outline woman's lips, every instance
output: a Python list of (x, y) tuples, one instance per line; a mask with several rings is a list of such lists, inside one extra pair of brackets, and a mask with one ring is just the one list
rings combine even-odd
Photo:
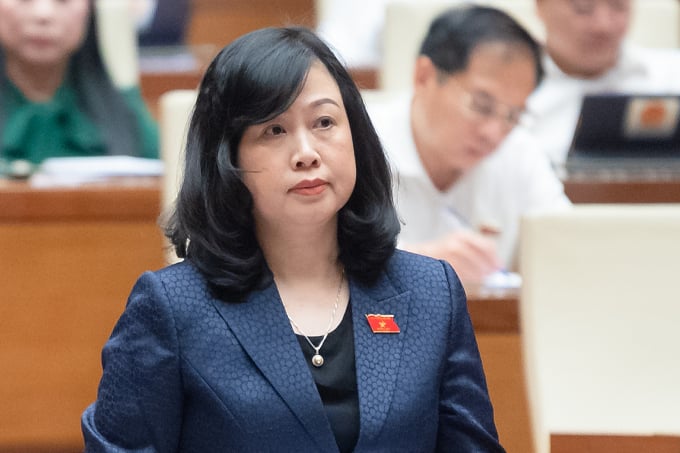
[(328, 183), (324, 180), (320, 179), (315, 179), (313, 180), (305, 180), (301, 181), (290, 189), (290, 191), (298, 194), (305, 195), (317, 195), (321, 193), (325, 190)]
[(32, 46), (43, 48), (53, 46), (54, 44), (54, 40), (47, 37), (41, 37), (35, 36), (37, 37), (32, 37), (27, 40)]

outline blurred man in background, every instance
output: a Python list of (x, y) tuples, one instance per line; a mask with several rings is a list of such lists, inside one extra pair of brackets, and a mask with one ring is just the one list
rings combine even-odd
[(385, 102), (369, 103), (369, 111), (393, 167), (397, 208), (404, 223), (400, 240), (400, 247), (449, 261), (466, 285), (481, 283), (496, 271), (514, 268), (520, 220), (522, 215), (531, 211), (567, 207), (569, 202), (545, 155), (518, 124), (523, 120), (526, 100), (541, 79), (540, 47), (520, 25), (505, 13), (491, 8), (470, 5), (447, 10), (434, 19), (425, 38), (415, 65), (413, 93)]

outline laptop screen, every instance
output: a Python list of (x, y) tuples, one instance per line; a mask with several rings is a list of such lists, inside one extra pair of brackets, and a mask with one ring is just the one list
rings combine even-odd
[(579, 118), (567, 160), (575, 157), (582, 158), (651, 158), (680, 157), (680, 95), (599, 94), (584, 96)]

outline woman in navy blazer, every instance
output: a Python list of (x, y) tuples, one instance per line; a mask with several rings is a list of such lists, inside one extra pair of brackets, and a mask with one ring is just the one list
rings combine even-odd
[(83, 413), (82, 426), (87, 452), (501, 452), (483, 371), (462, 288), (452, 268), (445, 262), (394, 250), (400, 227), (392, 201), (389, 168), (358, 91), (348, 73), (325, 44), (306, 28), (266, 28), (244, 35), (219, 53), (203, 78), (189, 128), (183, 182), (165, 231), (183, 262), (141, 276), (103, 352), (103, 374), (96, 401)]

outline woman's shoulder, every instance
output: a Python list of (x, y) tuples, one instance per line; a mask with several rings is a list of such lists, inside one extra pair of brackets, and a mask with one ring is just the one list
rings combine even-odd
[(201, 272), (189, 260), (183, 260), (169, 265), (151, 273), (157, 277), (162, 282), (164, 286), (175, 288), (178, 290), (202, 287), (207, 287), (207, 281)]
[(394, 254), (387, 263), (386, 272), (387, 276), (392, 280), (401, 282), (405, 285), (417, 285), (430, 284), (437, 282), (449, 284), (448, 280), (455, 275), (450, 265), (445, 261), (406, 251), (397, 249)]
[(209, 291), (206, 279), (196, 267), (187, 260), (184, 260), (154, 271), (148, 271), (140, 276), (132, 292), (143, 292), (147, 293), (164, 294), (172, 301), (179, 299), (187, 300), (194, 299), (204, 299), (209, 296)]
[(202, 273), (190, 262), (185, 260), (168, 266), (156, 271), (147, 271), (140, 276), (133, 288), (129, 298), (128, 306), (135, 310), (145, 310), (155, 313), (164, 313), (159, 318), (172, 318), (177, 326), (182, 329), (191, 325), (194, 321), (214, 316), (214, 298)]
[(410, 299), (417, 302), (420, 307), (428, 306), (430, 310), (450, 310), (453, 306), (457, 310), (461, 310), (465, 305), (465, 293), (461, 283), (450, 264), (445, 261), (401, 250), (397, 250), (389, 261), (384, 274), (386, 283), (379, 284), (380, 287), (388, 286), (395, 290), (397, 294), (410, 294)]
[(441, 269), (441, 266), (447, 263), (444, 261), (424, 255), (400, 249), (396, 249), (394, 253), (388, 262), (388, 266), (394, 266), (410, 268), (413, 267), (424, 270), (432, 270), (433, 268), (437, 268)]
[(441, 265), (441, 261), (431, 257), (423, 255), (400, 249), (396, 249), (394, 253), (388, 262), (389, 266), (408, 267), (413, 266), (418, 267), (427, 266), (425, 267)]

